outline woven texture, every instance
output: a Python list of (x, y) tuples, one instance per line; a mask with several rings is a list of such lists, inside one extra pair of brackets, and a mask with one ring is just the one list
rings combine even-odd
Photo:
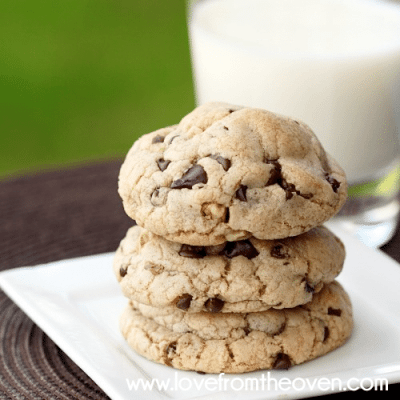
[[(132, 222), (124, 212), (117, 191), (117, 181), (121, 160), (58, 171), (54, 171), (27, 177), (23, 177), (0, 183), (0, 213), (2, 221), (0, 225), (0, 270), (23, 266), (40, 264), (63, 259), (115, 251)], [(0, 292), (0, 399), (109, 399), (102, 390), (53, 343), (1, 290)]]
[[(35, 265), (63, 259), (114, 251), (132, 223), (123, 210), (121, 201), (117, 193), (117, 181), (121, 160), (115, 160), (64, 170), (47, 172), (0, 182), (0, 270), (30, 265)], [(107, 395), (48, 338), (4, 293), (0, 291), (0, 399), (108, 399)], [(400, 262), (400, 233), (382, 249)]]

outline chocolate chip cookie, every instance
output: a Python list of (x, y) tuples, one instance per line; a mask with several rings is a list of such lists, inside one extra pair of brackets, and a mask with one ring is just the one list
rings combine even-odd
[(351, 335), (353, 325), (351, 304), (348, 295), (336, 281), (327, 285), (307, 304), (290, 309), (275, 310), (271, 309), (263, 312), (239, 314), (188, 313), (172, 308), (160, 309), (135, 303), (130, 303), (121, 317), (120, 322), (121, 331), (130, 346), (140, 354), (153, 361), (184, 370), (192, 370), (210, 373), (238, 373), (264, 369), (285, 369), (323, 355), (342, 345)]
[(275, 240), (262, 240), (254, 238), (212, 246), (193, 246), (169, 241), (138, 226), (131, 227), (118, 248), (114, 261), (114, 271), (125, 296), (141, 303), (156, 307), (172, 307), (189, 312), (207, 311), (212, 313), (249, 312), (266, 310), (272, 307), (281, 309), (307, 303), (327, 283), (332, 282), (341, 271), (345, 257), (345, 250), (341, 241), (325, 227), (317, 227), (299, 236)]
[(253, 236), (259, 239), (278, 239), (301, 234), (326, 221), (336, 214), (345, 202), (347, 194), (347, 185), (344, 172), (331, 156), (327, 154), (310, 128), (302, 122), (263, 110), (236, 106), (223, 103), (206, 103), (183, 118), (179, 124), (158, 130), (143, 136), (134, 143), (121, 168), (119, 179), (119, 191), (126, 213), (141, 226), (169, 240), (195, 246), (208, 246), (246, 239)]

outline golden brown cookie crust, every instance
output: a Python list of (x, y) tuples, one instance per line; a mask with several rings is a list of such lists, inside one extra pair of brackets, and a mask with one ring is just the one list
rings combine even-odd
[(190, 312), (208, 311), (229, 312), (249, 312), (265, 310), (271, 308), (283, 308), (292, 307), (309, 302), (323, 285), (333, 281), (342, 269), (345, 257), (344, 245), (334, 234), (325, 227), (318, 227), (296, 237), (270, 241), (251, 238), (243, 241), (208, 247), (194, 247), (171, 242), (138, 226), (131, 227), (118, 248), (114, 261), (114, 271), (125, 296), (138, 302), (156, 307), (175, 307)]
[(257, 313), (235, 314), (215, 314), (205, 313), (193, 314), (173, 309), (158, 309), (147, 306), (129, 304), (120, 319), (121, 332), (130, 346), (140, 354), (153, 361), (179, 369), (199, 371), (210, 373), (239, 373), (263, 369), (286, 368), (308, 361), (325, 354), (344, 344), (351, 334), (353, 323), (350, 299), (339, 283), (333, 282), (322, 289), (309, 304), (290, 309), (272, 310)]
[(199, 107), (182, 119), (179, 124), (144, 135), (133, 144), (121, 168), (119, 179), (119, 191), (126, 213), (141, 226), (169, 240), (192, 245), (214, 245), (230, 241), (245, 239), (251, 236), (261, 239), (277, 239), (301, 234), (326, 221), (336, 214), (345, 202), (347, 194), (347, 185), (344, 172), (331, 156), (327, 154), (310, 128), (304, 123), (260, 109), (246, 108), (223, 103), (208, 103)]

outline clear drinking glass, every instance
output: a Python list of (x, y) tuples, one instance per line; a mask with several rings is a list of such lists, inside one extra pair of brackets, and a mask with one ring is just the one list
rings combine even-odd
[(221, 101), (261, 108), (301, 119), (313, 129), (325, 148), (340, 164), (346, 172), (350, 186), (348, 200), (340, 213), (334, 220), (353, 233), (369, 246), (378, 247), (388, 241), (396, 230), (399, 215), (400, 147), (398, 128), (400, 124), (400, 7), (394, 3), (366, 0), (196, 0), (188, 3), (188, 25), (197, 105), (209, 101)]

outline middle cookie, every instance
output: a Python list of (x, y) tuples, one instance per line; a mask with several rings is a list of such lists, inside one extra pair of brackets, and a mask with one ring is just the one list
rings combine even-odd
[(190, 246), (168, 241), (138, 226), (134, 226), (128, 230), (126, 237), (121, 242), (114, 260), (114, 272), (126, 297), (137, 302), (157, 307), (173, 306), (189, 312), (253, 312), (266, 310), (270, 308), (291, 308), (311, 301), (313, 294), (319, 292), (325, 283), (332, 282), (342, 269), (345, 257), (345, 250), (341, 241), (326, 228), (321, 226), (299, 236), (276, 240), (261, 240), (253, 238), (236, 242), (229, 242), (216, 246)]

